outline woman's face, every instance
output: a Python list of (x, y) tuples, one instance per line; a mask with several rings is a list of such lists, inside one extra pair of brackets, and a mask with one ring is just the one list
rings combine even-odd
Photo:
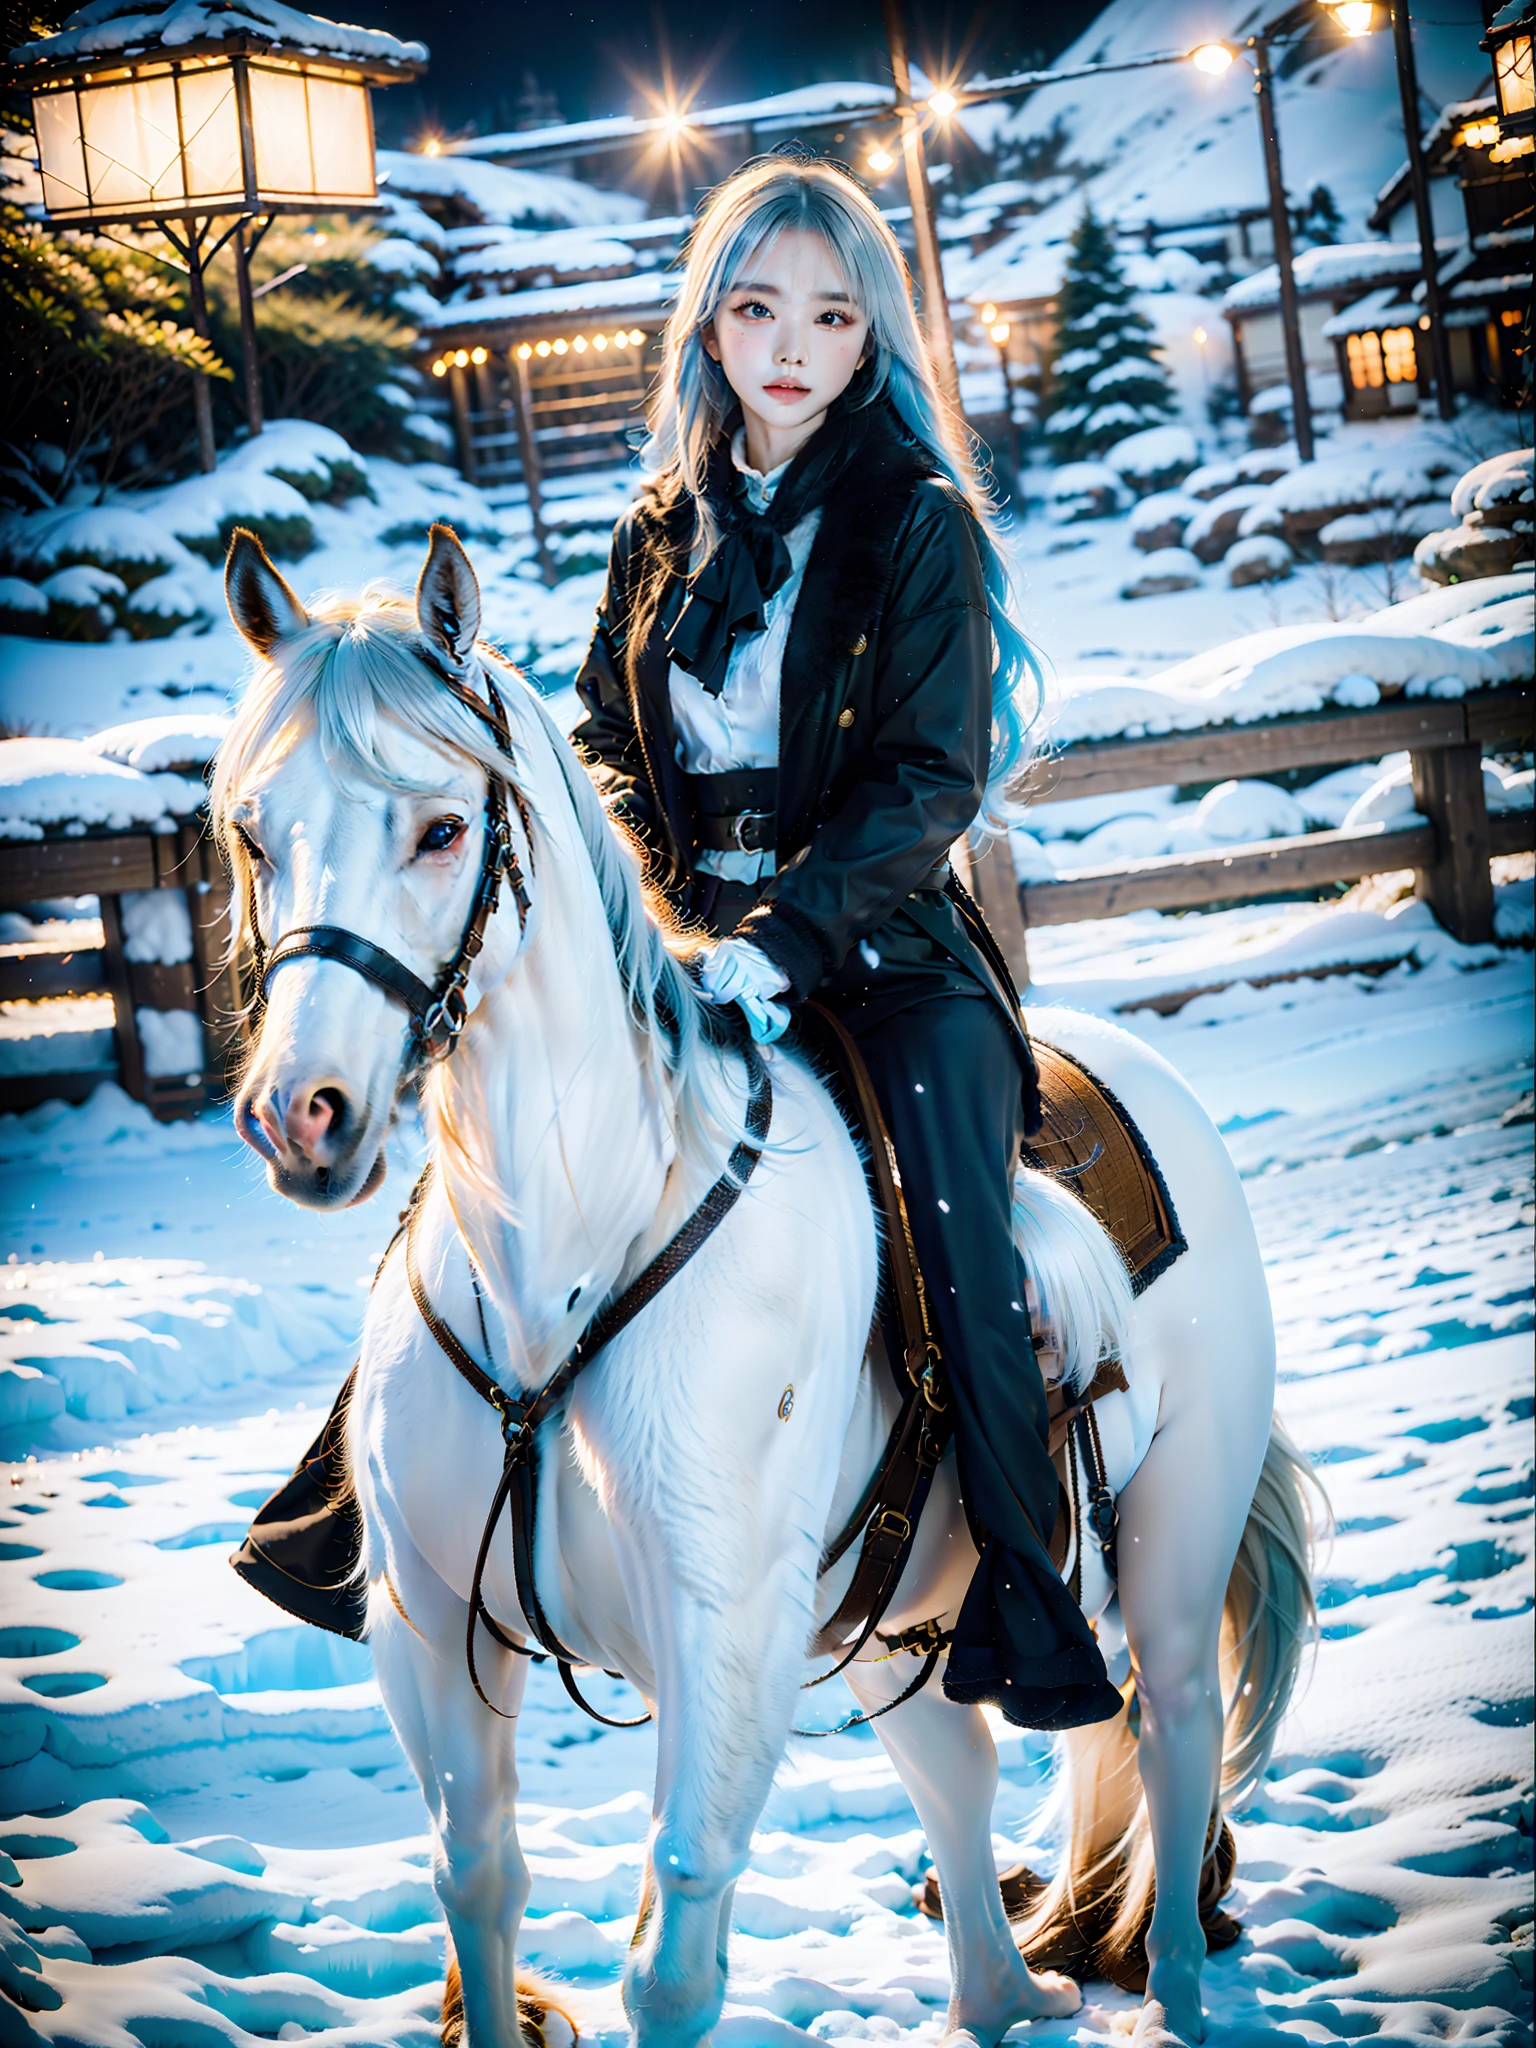
[(759, 469), (772, 468), (789, 459), (820, 425), (830, 405), (846, 389), (865, 352), (869, 323), (853, 302), (827, 242), (814, 230), (784, 229), (750, 257), (703, 336), (704, 346), (721, 367), (743, 410), (749, 460)]

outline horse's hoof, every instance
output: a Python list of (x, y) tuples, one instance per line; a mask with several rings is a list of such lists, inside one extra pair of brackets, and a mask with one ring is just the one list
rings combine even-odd
[(1198, 2048), (1205, 2038), (1204, 2020), (1197, 2007), (1194, 2021), (1187, 2018), (1177, 2023), (1161, 2000), (1148, 1997), (1136, 2015), (1131, 2032), (1132, 2048)]

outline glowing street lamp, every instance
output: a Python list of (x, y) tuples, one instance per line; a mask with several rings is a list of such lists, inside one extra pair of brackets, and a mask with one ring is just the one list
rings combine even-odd
[[(376, 205), (374, 140), (368, 87), (417, 76), (427, 61), (422, 45), (282, 10), (282, 33), (253, 32), (253, 15), (230, 13), (228, 34), (218, 9), (156, 7), (122, 8), (120, 41), (111, 33), (120, 23), (97, 5), (67, 19), (63, 30), (10, 53), (14, 80), (30, 91), (46, 218), (54, 226), (91, 230), (117, 225), (159, 231), (182, 256), (189, 279), (194, 327), (208, 337), (203, 271), (220, 248), (233, 240), (239, 293), (247, 407), (252, 431), (261, 431), (259, 388), (248, 258), (276, 214), (364, 210)], [(214, 468), (211, 408), (206, 379), (196, 377), (194, 391), (202, 467)], [(199, 16), (201, 31), (180, 42), (165, 39), (172, 26), (185, 32), (187, 14)]]
[(955, 113), (959, 103), (955, 95), (946, 90), (941, 90), (930, 96), (927, 102), (929, 108), (943, 119)]
[(1211, 76), (1222, 76), (1235, 60), (1236, 52), (1225, 42), (1213, 42), (1199, 46), (1190, 53), (1190, 60), (1196, 68)]
[(1498, 15), (1478, 46), (1492, 55), (1495, 87), (1503, 137), (1530, 137), (1536, 127), (1536, 70), (1533, 66), (1533, 37), (1536, 33), (1536, 8), (1525, 6), (1516, 18), (1505, 19), (1514, 11), (1506, 8)]
[(866, 161), (868, 169), (881, 176), (889, 172), (894, 166), (895, 159), (884, 148), (876, 147), (869, 152)]

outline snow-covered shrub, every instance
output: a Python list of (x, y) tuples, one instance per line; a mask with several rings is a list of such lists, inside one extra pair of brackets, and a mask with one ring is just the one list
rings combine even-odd
[(1133, 511), (1130, 523), (1130, 537), (1134, 545), (1148, 553), (1163, 549), (1179, 547), (1190, 522), (1200, 510), (1199, 503), (1179, 491), (1165, 491), (1143, 498)]
[(1236, 588), (1262, 583), (1283, 580), (1291, 575), (1294, 564), (1293, 552), (1277, 535), (1257, 534), (1237, 541), (1230, 549), (1225, 558), (1229, 586)]
[(109, 572), (130, 592), (186, 561), (185, 556), (160, 522), (122, 504), (8, 515), (0, 524), (0, 558), (8, 567), (35, 578), (52, 571), (82, 566)]
[(185, 547), (215, 566), (223, 564), (234, 528), (241, 525), (255, 532), (270, 556), (277, 560), (297, 560), (312, 551), (316, 543), (306, 500), (293, 485), (255, 468), (240, 470), (223, 465), (213, 475), (192, 477), (157, 496), (168, 526)]
[(1296, 836), (1306, 831), (1306, 811), (1294, 795), (1275, 784), (1260, 780), (1229, 780), (1215, 786), (1201, 800), (1193, 822), (1196, 830), (1207, 838), (1222, 843), (1238, 843), (1270, 838)]
[(48, 604), (48, 627), (49, 637), (92, 641), (104, 639), (114, 626), (117, 602), (128, 595), (122, 580), (109, 571), (81, 564), (57, 571), (45, 579), (39, 587)]
[(1204, 502), (1212, 501), (1244, 480), (1240, 475), (1238, 462), (1231, 460), (1222, 460), (1201, 465), (1186, 475), (1181, 484), (1182, 495)]
[(1318, 536), (1324, 560), (1347, 566), (1365, 566), (1410, 555), (1420, 540), (1445, 528), (1449, 508), (1442, 502), (1376, 508), (1369, 512), (1343, 515), (1320, 529)]
[(1139, 570), (1120, 585), (1119, 596), (1127, 600), (1169, 594), (1197, 587), (1202, 583), (1201, 563), (1190, 551), (1182, 547), (1170, 546), (1152, 552)]
[(1049, 515), (1059, 523), (1111, 516), (1124, 508), (1124, 492), (1117, 474), (1106, 463), (1085, 461), (1064, 464), (1052, 473), (1046, 494)]
[(221, 460), (221, 473), (231, 476), (259, 473), (287, 483), (309, 503), (325, 502), (339, 505), (358, 495), (373, 497), (365, 469), (359, 464), (349, 443), (333, 429), (305, 419), (284, 419), (271, 422), (262, 435), (244, 443)]
[(1208, 502), (1186, 528), (1183, 543), (1207, 566), (1221, 560), (1237, 537), (1240, 521), (1249, 509), (1263, 502), (1266, 487), (1239, 483)]
[(1104, 458), (1136, 496), (1166, 490), (1182, 481), (1198, 464), (1198, 450), (1193, 433), (1182, 425), (1171, 424), (1142, 430), (1113, 445)]
[(103, 730), (81, 743), (94, 754), (147, 774), (170, 772), (185, 776), (200, 777), (228, 730), (232, 717), (213, 713), (182, 712), (128, 722)]
[(153, 579), (132, 593), (119, 611), (119, 620), (135, 640), (166, 637), (185, 627), (196, 625), (206, 628), (212, 622), (202, 602), (202, 593), (188, 574), (168, 574)]
[(48, 598), (36, 585), (18, 577), (0, 576), (0, 632), (30, 637), (46, 635), (49, 610)]

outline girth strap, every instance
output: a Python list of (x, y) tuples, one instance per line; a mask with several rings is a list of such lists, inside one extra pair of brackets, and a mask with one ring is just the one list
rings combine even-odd
[(407, 1279), (416, 1306), (441, 1349), (475, 1393), (499, 1412), (505, 1449), (502, 1473), (483, 1529), (472, 1580), (466, 1636), (466, 1660), (473, 1687), (484, 1705), (501, 1714), (484, 1692), (475, 1665), (476, 1624), (482, 1621), (496, 1642), (516, 1654), (538, 1657), (506, 1632), (485, 1607), (483, 1580), (494, 1532), (503, 1511), (510, 1503), (514, 1569), (521, 1610), (543, 1652), (557, 1661), (565, 1690), (593, 1719), (613, 1728), (643, 1725), (650, 1715), (616, 1721), (597, 1712), (577, 1690), (570, 1669), (578, 1660), (557, 1637), (539, 1599), (534, 1570), (539, 1469), (537, 1434), (542, 1424), (555, 1412), (584, 1368), (632, 1322), (705, 1243), (739, 1199), (758, 1162), (771, 1124), (773, 1094), (768, 1068), (750, 1043), (744, 1050), (751, 1092), (745, 1119), (746, 1136), (734, 1147), (724, 1172), (678, 1232), (620, 1296), (594, 1315), (564, 1362), (534, 1394), (510, 1394), (479, 1366), (431, 1303), (416, 1257), (414, 1227), (427, 1177), (418, 1182), (404, 1226)]

